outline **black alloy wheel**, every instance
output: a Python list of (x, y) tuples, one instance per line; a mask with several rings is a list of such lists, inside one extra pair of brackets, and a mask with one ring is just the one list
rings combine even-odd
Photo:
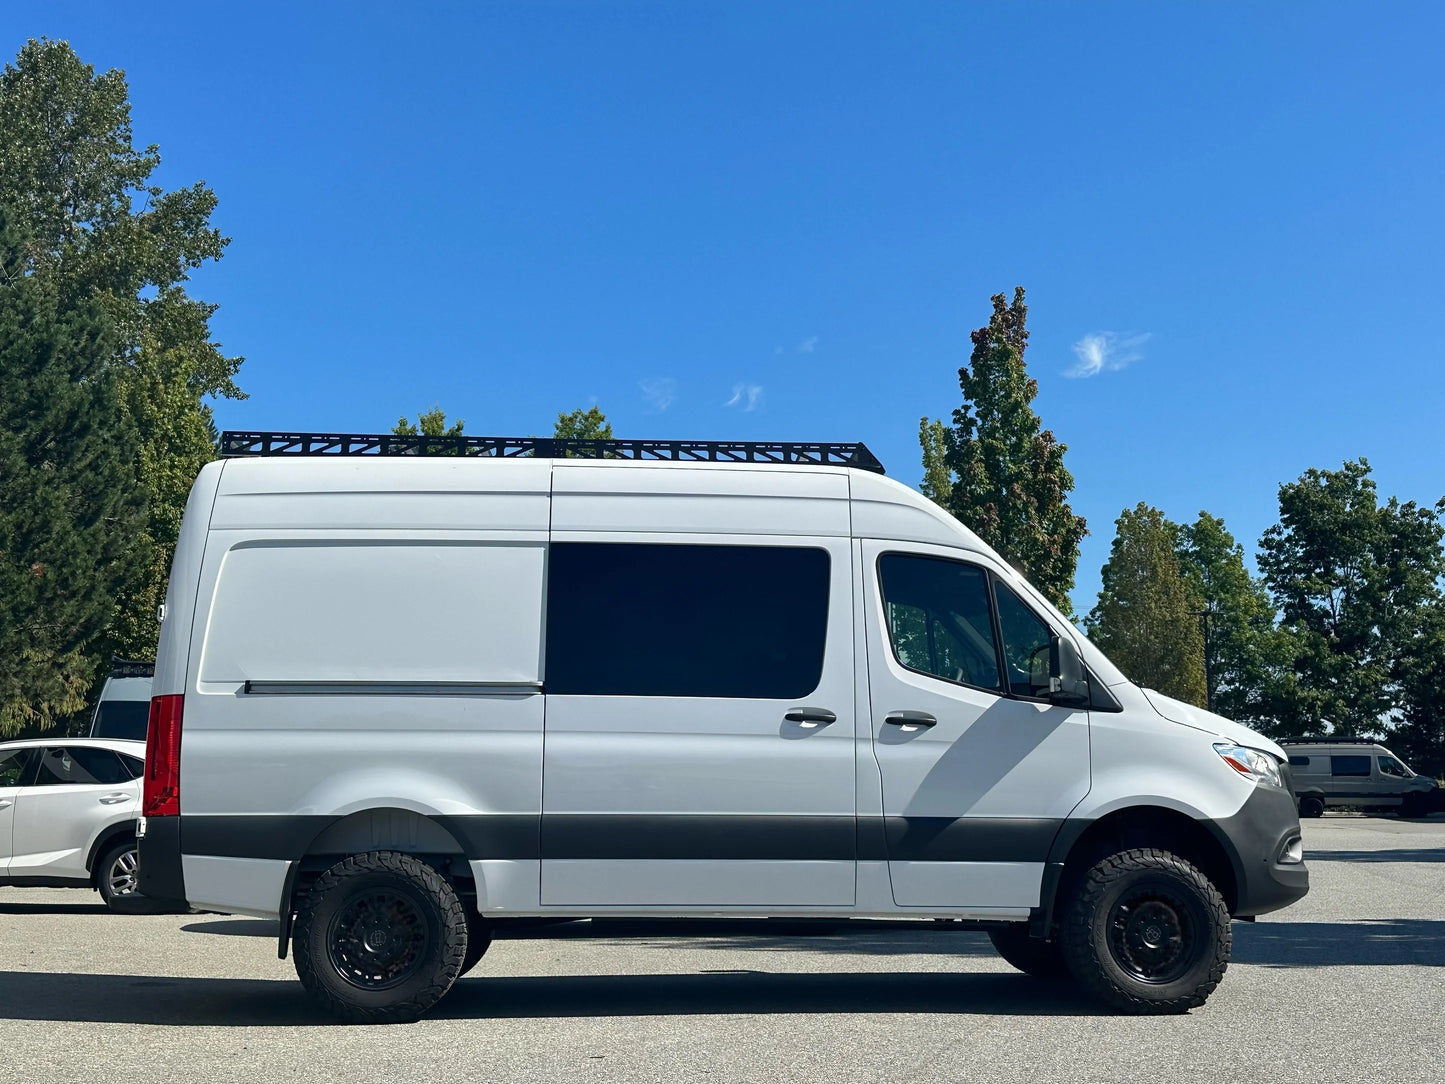
[(1175, 981), (1187, 969), (1197, 932), (1192, 928), (1188, 906), (1162, 885), (1142, 885), (1116, 901), (1109, 915), (1109, 947), (1115, 961), (1128, 973), (1142, 982), (1163, 984)]
[(1317, 796), (1307, 796), (1299, 800), (1299, 816), (1306, 818), (1314, 818), (1322, 816), (1325, 810), (1325, 802)]
[(364, 888), (352, 895), (330, 921), (327, 933), (330, 960), (343, 979), (364, 990), (384, 990), (396, 987), (415, 974), (428, 956), (433, 938), (422, 901), (405, 886), (386, 886), (378, 888)]

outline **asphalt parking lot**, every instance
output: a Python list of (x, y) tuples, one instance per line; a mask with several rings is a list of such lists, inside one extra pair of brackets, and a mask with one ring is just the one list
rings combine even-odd
[(557, 925), (538, 938), (497, 941), (474, 975), (460, 982), (430, 1017), (416, 1024), (369, 1028), (334, 1025), (313, 1010), (287, 962), (276, 960), (274, 923), (217, 916), (115, 916), (86, 891), (0, 889), (0, 1080), (75, 1081), (131, 1076), (188, 1081), (694, 1081), (1158, 1081), (1425, 1081), (1445, 1078), (1445, 818), (1412, 822), (1331, 815), (1304, 826), (1313, 891), (1301, 904), (1252, 924), (1236, 923), (1234, 962), (1208, 1005), (1184, 1017), (1110, 1017), (1065, 984), (1042, 983), (1011, 971), (981, 935), (934, 926), (894, 928), (874, 923), (844, 934), (798, 929), (745, 938), (727, 923), (682, 935), (665, 924)]

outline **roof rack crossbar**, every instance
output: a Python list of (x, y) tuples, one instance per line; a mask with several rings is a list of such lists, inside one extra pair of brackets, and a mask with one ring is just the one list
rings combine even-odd
[(1360, 737), (1326, 736), (1313, 737), (1298, 737), (1275, 739), (1280, 746), (1301, 744), (1376, 745), (1381, 743), (1383, 739)]
[(863, 443), (588, 439), (470, 436), (403, 436), (388, 434), (302, 433), (225, 431), (221, 436), (222, 457), (293, 455), (304, 456), (430, 456), (575, 458), (796, 465), (826, 465), (856, 468), (882, 474), (885, 468)]
[(111, 661), (111, 677), (117, 678), (154, 677), (155, 660), (143, 660), (127, 659), (112, 655)]

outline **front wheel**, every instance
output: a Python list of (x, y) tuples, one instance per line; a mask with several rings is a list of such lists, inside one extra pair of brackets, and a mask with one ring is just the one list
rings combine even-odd
[(1025, 924), (989, 930), (989, 937), (995, 948), (1004, 960), (1020, 971), (1035, 978), (1052, 979), (1068, 977), (1069, 973), (1060, 948), (1056, 941), (1047, 941), (1031, 937)]
[(113, 910), (120, 909), (125, 901), (138, 897), (138, 848), (134, 839), (127, 839), (111, 846), (100, 857), (95, 866), (96, 875), (95, 880), (97, 889), (106, 905)]
[(1180, 1013), (1204, 1004), (1221, 979), (1228, 964), (1232, 939), (1230, 917), (1220, 893), (1204, 874), (1183, 858), (1164, 850), (1141, 847), (1103, 858), (1087, 872), (1066, 909), (1059, 942), (1070, 970), (1086, 989), (1114, 1008), (1137, 1014)]
[(1307, 796), (1299, 800), (1299, 816), (1306, 818), (1314, 818), (1321, 817), (1325, 810), (1324, 800), (1316, 796)]
[(295, 967), (303, 984), (329, 1011), (352, 1022), (389, 1023), (415, 1020), (445, 994), (461, 972), (467, 949), (467, 915), (451, 884), (432, 866), (411, 855), (387, 850), (351, 856), (324, 872), (300, 903), (293, 935)]

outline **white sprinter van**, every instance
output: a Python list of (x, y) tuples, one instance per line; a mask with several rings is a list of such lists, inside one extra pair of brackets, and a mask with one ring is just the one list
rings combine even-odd
[(1231, 922), (1287, 906), (1308, 891), (1299, 825), (1283, 751), (1257, 732), (1135, 686), (985, 543), (918, 493), (885, 478), (864, 446), (225, 435), (228, 457), (203, 469), (188, 502), (167, 594), (149, 724), (141, 845), (142, 892), (210, 911), (277, 917), (303, 984), (330, 1009), (353, 1021), (407, 1021), (428, 1010), (486, 951), (494, 922), (525, 916), (948, 918), (977, 924), (1010, 963), (1034, 976), (1070, 976), (1114, 1008), (1175, 1013), (1204, 1004), (1229, 962)]

